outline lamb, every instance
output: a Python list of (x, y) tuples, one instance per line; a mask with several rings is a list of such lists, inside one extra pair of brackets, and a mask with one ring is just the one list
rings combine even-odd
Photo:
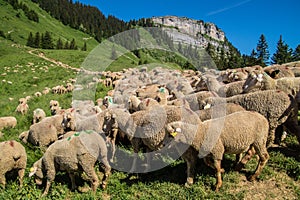
[(25, 143), (29, 142), (35, 146), (47, 147), (48, 146), (57, 140), (60, 135), (64, 134), (64, 130), (62, 125), (63, 119), (63, 113), (57, 115), (49, 117), (44, 118), (41, 122), (31, 125), (29, 131), (21, 133), (18, 138)]
[(18, 176), (20, 185), (21, 187), (23, 183), (23, 179), (26, 167), (27, 161), (27, 155), (24, 147), (18, 142), (14, 140), (10, 140), (10, 141), (1, 142), (0, 145), (1, 158), (0, 159), (0, 183), (4, 188), (6, 184), (6, 179), (5, 177), (6, 173), (11, 171), (13, 170), (17, 170), (18, 172)]
[[(260, 159), (254, 174), (249, 177), (249, 181), (254, 181), (260, 174), (269, 159), (269, 155), (266, 146), (269, 127), (267, 119), (257, 112), (245, 111), (241, 111), (219, 118), (202, 122), (195, 126), (184, 122), (173, 122), (167, 125), (166, 129), (169, 134), (167, 140), (173, 137), (176, 143), (182, 143), (186, 145), (190, 145), (189, 149), (183, 153), (182, 157), (187, 163), (187, 178), (186, 185), (188, 186), (193, 184), (194, 173), (197, 156), (204, 157), (205, 164), (207, 164), (216, 170), (217, 183), (216, 184), (216, 190), (217, 192), (222, 185), (222, 180), (221, 173), (225, 171), (221, 167), (221, 163), (224, 153), (229, 154), (239, 154), (247, 151), (247, 153), (239, 163), (236, 169), (240, 170), (252, 156), (256, 151)], [(221, 130), (214, 127), (218, 125), (223, 125)]]
[(4, 129), (5, 128), (14, 128), (17, 124), (17, 120), (16, 118), (12, 116), (7, 116), (9, 117), (0, 117), (0, 131)]
[(27, 113), (29, 109), (29, 107), (27, 103), (27, 99), (25, 98), (20, 98), (19, 100), (19, 104), (16, 109), (15, 111), (21, 113), (23, 115)]
[(46, 114), (43, 109), (39, 108), (38, 108), (34, 110), (33, 113), (33, 124), (37, 123), (44, 119), (46, 116)]
[(43, 157), (34, 163), (32, 168), (31, 168), (29, 176), (35, 175), (35, 180), (38, 185), (42, 185), (43, 178), (47, 179), (46, 187), (43, 193), (43, 197), (47, 195), (50, 187), (55, 178), (56, 172), (62, 170), (67, 171), (71, 180), (72, 186), (72, 190), (76, 189), (75, 181), (75, 177), (74, 173), (81, 170), (87, 175), (88, 180), (91, 184), (93, 192), (96, 192), (96, 190), (99, 185), (99, 180), (94, 168), (97, 160), (101, 161), (104, 166), (104, 175), (102, 181), (102, 187), (105, 188), (110, 174), (111, 168), (107, 160), (107, 149), (106, 144), (104, 138), (94, 131), (86, 131), (82, 132), (78, 132), (68, 138), (57, 141), (51, 145), (49, 147), (44, 154)]
[[(206, 104), (215, 105), (225, 103), (233, 103), (238, 104), (247, 110), (251, 111), (255, 111), (261, 114), (268, 119), (270, 128), (268, 142), (268, 147), (274, 143), (275, 135), (275, 129), (280, 125), (285, 122), (288, 118), (293, 116), (296, 107), (296, 103), (292, 97), (281, 91), (273, 90), (267, 90), (263, 91), (259, 91), (251, 93), (238, 95), (232, 97), (224, 98), (218, 97), (212, 98), (208, 98), (199, 105), (203, 108)], [(293, 133), (300, 139), (299, 133)], [(291, 124), (292, 127), (297, 127), (297, 124)]]

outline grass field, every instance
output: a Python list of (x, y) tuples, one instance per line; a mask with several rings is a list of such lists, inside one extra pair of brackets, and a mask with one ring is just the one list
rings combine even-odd
[[(300, 199), (300, 160), (299, 156), (297, 142), (295, 137), (289, 136), (285, 142), (287, 147), (270, 149), (270, 154), (271, 158), (262, 173), (258, 182), (252, 183), (247, 181), (245, 177), (255, 170), (257, 161), (254, 157), (248, 165), (246, 169), (240, 173), (233, 171), (234, 156), (228, 155), (225, 156), (222, 164), (226, 172), (223, 175), (223, 186), (219, 192), (214, 191), (215, 178), (213, 170), (204, 165), (203, 161), (199, 160), (196, 170), (197, 174), (194, 185), (189, 188), (184, 187), (184, 183), (186, 178), (186, 164), (180, 159), (169, 166), (157, 171), (146, 174), (134, 175), (129, 178), (127, 173), (117, 171), (113, 171), (109, 181), (107, 189), (103, 190), (99, 188), (94, 196), (91, 192), (86, 193), (74, 192), (70, 191), (70, 182), (68, 176), (64, 173), (58, 173), (55, 181), (51, 187), (50, 194), (44, 199)], [(70, 78), (76, 77), (76, 73), (72, 70), (59, 67), (36, 56), (28, 54), (28, 48), (21, 46), (15, 46), (12, 42), (5, 40), (0, 40), (1, 47), (0, 72), (0, 116), (6, 116), (11, 115), (17, 118), (18, 124), (15, 128), (11, 129), (2, 130), (3, 135), (0, 139), (2, 141), (13, 139), (18, 140), (18, 135), (22, 132), (28, 130), (32, 120), (32, 111), (36, 108), (43, 108), (50, 117), (49, 102), (52, 99), (58, 100), (61, 104), (63, 108), (69, 107), (72, 100), (72, 93), (62, 95), (48, 94), (38, 98), (34, 96), (29, 102), (30, 109), (27, 115), (22, 116), (14, 111), (18, 103), (18, 99), (42, 90), (46, 86), (50, 88), (57, 85), (63, 84)], [(39, 199), (43, 189), (35, 185), (33, 180), (28, 177), (29, 169), (35, 161), (42, 156), (42, 150), (36, 147), (29, 145), (25, 145), (28, 156), (28, 163), (23, 187), (19, 188), (17, 180), (9, 179), (6, 189), (0, 189), (0, 199)], [(80, 66), (79, 61), (72, 62), (67, 55), (68, 52), (45, 51), (45, 55), (54, 57), (57, 59), (61, 56), (63, 61), (76, 66)], [(97, 97), (103, 97), (108, 90), (99, 86), (97, 89)], [(77, 56), (79, 60), (84, 60), (84, 56), (75, 51), (69, 55)], [(78, 179), (79, 184), (83, 183), (82, 179)], [(7, 81), (11, 81), (13, 83), (8, 85)], [(14, 98), (10, 102), (8, 98)]]

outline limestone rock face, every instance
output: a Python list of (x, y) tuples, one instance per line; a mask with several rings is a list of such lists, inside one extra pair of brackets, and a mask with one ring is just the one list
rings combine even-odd
[(220, 43), (225, 42), (225, 33), (221, 30), (213, 23), (206, 23), (201, 20), (195, 20), (174, 16), (166, 16), (162, 17), (153, 17), (152, 20), (155, 25), (169, 28), (173, 28), (166, 30), (172, 37), (175, 42), (181, 42), (189, 44), (193, 44), (199, 46), (206, 47), (208, 43), (211, 43), (213, 46), (218, 47)]

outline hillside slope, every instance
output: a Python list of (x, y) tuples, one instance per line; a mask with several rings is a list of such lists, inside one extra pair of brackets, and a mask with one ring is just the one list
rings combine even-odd
[(81, 48), (86, 40), (88, 50), (93, 49), (98, 43), (95, 39), (88, 35), (80, 31), (64, 25), (60, 22), (52, 17), (45, 11), (41, 9), (38, 5), (34, 3), (29, 0), (18, 1), (23, 3), (32, 10), (33, 10), (37, 13), (39, 18), (39, 22), (35, 22), (30, 20), (26, 17), (22, 9), (15, 10), (9, 3), (4, 0), (0, 0), (0, 20), (1, 18), (0, 30), (4, 32), (5, 35), (10, 37), (12, 41), (13, 41), (19, 44), (25, 45), (30, 32), (34, 33), (38, 32), (41, 34), (46, 32), (44, 31), (50, 31), (53, 41), (57, 41), (59, 37), (63, 42), (70, 41), (74, 38), (78, 47)]

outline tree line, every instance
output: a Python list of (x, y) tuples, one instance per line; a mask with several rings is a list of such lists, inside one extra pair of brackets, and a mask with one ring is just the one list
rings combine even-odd
[(245, 67), (246, 66), (250, 66), (257, 65), (266, 66), (270, 64), (281, 64), (300, 60), (300, 43), (294, 50), (290, 47), (283, 39), (281, 34), (278, 40), (275, 53), (271, 56), (270, 55), (268, 48), (268, 44), (266, 38), (263, 33), (262, 35), (261, 33), (256, 49), (253, 49), (250, 55), (243, 55), (243, 59)]
[(96, 40), (100, 42), (104, 39), (129, 29), (128, 23), (125, 22), (115, 17), (110, 15), (107, 17), (97, 8), (89, 5), (85, 5), (77, 1), (74, 4), (72, 0), (32, 0), (33, 2), (38, 3), (39, 6), (46, 11), (53, 17), (60, 21), (65, 25), (69, 25), (71, 27), (82, 31), (93, 36)]
[[(26, 17), (30, 20), (37, 22), (39, 22), (39, 18), (37, 13), (33, 10), (28, 8), (28, 6), (27, 5), (23, 3), (18, 1), (19, 0), (4, 0), (7, 2), (16, 10), (20, 9), (23, 10), (24, 13)], [(19, 14), (18, 12), (17, 17), (19, 17), (20, 13)]]
[[(55, 42), (54, 42), (50, 32), (49, 31), (45, 31), (47, 32), (41, 34), (38, 32), (36, 32), (33, 36), (33, 33), (31, 31), (29, 34), (26, 45), (30, 47), (36, 48), (49, 49), (63, 49), (76, 50), (78, 49), (78, 45), (77, 47), (74, 37), (70, 42), (68, 41), (67, 40), (64, 44), (61, 38), (60, 38), (56, 41), (56, 45)], [(85, 41), (84, 44), (81, 50), (86, 51), (87, 49), (87, 45)]]

